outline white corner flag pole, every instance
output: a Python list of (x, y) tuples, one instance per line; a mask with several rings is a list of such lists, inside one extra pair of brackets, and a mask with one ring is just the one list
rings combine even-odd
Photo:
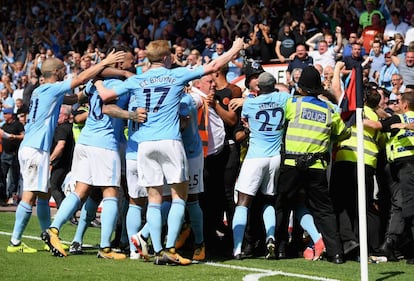
[(358, 189), (358, 200), (359, 232), (360, 256), (360, 261), (361, 281), (368, 281), (368, 257), (367, 234), (366, 206), (365, 179), (364, 149), (364, 139), (363, 116), (363, 97), (362, 74), (362, 67), (356, 68), (356, 88), (357, 100), (356, 117), (357, 139), (357, 167)]

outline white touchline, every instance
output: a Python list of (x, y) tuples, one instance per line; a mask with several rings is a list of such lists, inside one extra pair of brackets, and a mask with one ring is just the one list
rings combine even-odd
[(250, 274), (245, 276), (242, 281), (257, 281), (262, 277), (280, 275), (291, 277), (297, 277), (310, 280), (327, 281), (339, 281), (341, 280), (315, 276), (300, 274), (292, 273), (280, 271), (268, 270), (264, 269), (247, 267), (216, 263), (212, 262), (207, 262), (203, 264), (212, 266), (229, 268), (242, 270), (246, 271), (250, 271), (259, 272), (259, 273)]
[[(41, 238), (39, 237), (27, 235), (23, 235), (22, 238), (25, 238), (35, 240), (41, 240)], [(12, 233), (0, 231), (0, 235), (6, 235), (10, 236)], [(61, 240), (63, 241), (60, 241), (64, 244), (70, 245), (72, 243), (70, 242)], [(86, 245), (82, 245), (82, 247), (87, 247), (85, 248), (93, 247), (93, 245), (85, 244)]]
[[(249, 274), (243, 277), (243, 281), (258, 281), (261, 277), (281, 275), (291, 277), (297, 277), (310, 280), (327, 281), (339, 281), (341, 280), (308, 275), (292, 273), (280, 271), (269, 270), (257, 268), (246, 267), (233, 265), (216, 263), (212, 262), (206, 262), (202, 264), (211, 266), (227, 268), (236, 269), (247, 271), (259, 272), (260, 273)], [(23, 238), (31, 239), (36, 240), (41, 240), (41, 238), (35, 236), (23, 235)], [(0, 235), (11, 235), (12, 233), (0, 231)], [(65, 241), (61, 241), (62, 243), (70, 245), (72, 242)], [(94, 247), (91, 245), (83, 245), (83, 247)]]

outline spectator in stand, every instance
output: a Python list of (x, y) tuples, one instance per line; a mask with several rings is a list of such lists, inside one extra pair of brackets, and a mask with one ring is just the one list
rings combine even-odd
[[(204, 39), (205, 47), (201, 54), (203, 63), (208, 63), (212, 58), (212, 57), (216, 50), (216, 44), (214, 40), (215, 39), (210, 36), (206, 36)], [(222, 43), (221, 45), (223, 46)]]
[(399, 56), (392, 55), (391, 59), (392, 59), (393, 64), (394, 63), (402, 77), (404, 77), (404, 80), (407, 85), (414, 85), (414, 49), (408, 49), (406, 53), (402, 54), (397, 55)]
[(22, 99), (21, 98), (17, 98), (19, 99), (16, 99), (15, 106), (15, 113), (18, 114), (24, 113), (28, 113), (28, 107), (24, 104)]
[(251, 45), (255, 45), (257, 40), (257, 45), (260, 47), (259, 52), (262, 63), (263, 64), (269, 63), (269, 62), (274, 56), (274, 38), (273, 40), (272, 35), (270, 32), (270, 27), (264, 24), (256, 24), (254, 27), (254, 32)]
[[(345, 37), (350, 37), (352, 33), (356, 33), (358, 30), (359, 25), (358, 22), (358, 17), (356, 17), (353, 15), (351, 10), (344, 7), (343, 7), (345, 10), (343, 17), (340, 22), (341, 22), (341, 26)], [(358, 0), (356, 0), (360, 2), (362, 1)]]
[(3, 104), (3, 108), (8, 108), (13, 110), (14, 108), (14, 103), (15, 105), (13, 98), (11, 97), (7, 88), (4, 88), (0, 90), (0, 97)]
[(414, 14), (414, 0), (408, 0), (406, 1), (405, 2), (405, 7), (402, 7), (401, 12), (402, 20), (408, 24), (411, 24), (412, 26), (411, 21), (412, 17)]
[(380, 14), (376, 13), (373, 13), (371, 17), (371, 24), (363, 28), (363, 30), (361, 36), (361, 40), (363, 41), (363, 45), (368, 54), (370, 51), (376, 35), (380, 33), (383, 34), (384, 32), (384, 27), (382, 24)]
[(357, 66), (360, 65), (363, 67), (367, 66), (367, 65), (370, 61), (370, 57), (366, 56), (364, 59), (361, 55), (361, 45), (358, 43), (354, 43), (352, 46), (351, 56), (347, 56), (343, 58), (343, 62), (345, 63), (345, 66), (341, 73), (346, 76), (351, 73), (352, 69)]
[(382, 52), (382, 45), (380, 41), (374, 41), (372, 45), (372, 51), (373, 55), (370, 55), (370, 64), (369, 77), (369, 81), (372, 82), (378, 83), (380, 71), (385, 64), (385, 56)]
[(406, 33), (404, 44), (407, 48), (408, 47), (410, 43), (414, 41), (414, 14), (411, 18), (411, 22), (409, 28)]
[(224, 54), (225, 52), (224, 45), (220, 43), (216, 43), (218, 44), (215, 44), (215, 51), (212, 55), (211, 58), (214, 59)]
[(187, 58), (187, 62), (186, 67), (189, 69), (194, 69), (201, 65), (201, 58), (199, 52), (196, 50), (190, 53)]
[(400, 12), (397, 10), (395, 10), (391, 12), (391, 22), (386, 25), (384, 32), (384, 41), (391, 41), (396, 33), (400, 33), (401, 34), (405, 37), (406, 33), (409, 28), (408, 24), (401, 20)]
[(190, 23), (188, 21), (184, 16), (184, 12), (182, 7), (177, 7), (175, 13), (172, 18), (174, 24), (174, 28), (178, 35), (182, 37), (185, 37), (186, 35), (186, 30), (190, 27)]
[(290, 57), (290, 61), (288, 65), (288, 67), (286, 71), (286, 80), (289, 85), (291, 85), (292, 79), (293, 81), (291, 74), (293, 70), (297, 68), (300, 69), (304, 69), (305, 67), (313, 65), (313, 58), (309, 56), (308, 57), (308, 53), (304, 44), (298, 44), (296, 47), (296, 52)]
[(382, 14), (379, 10), (376, 9), (376, 1), (374, 0), (367, 0), (365, 5), (366, 7), (366, 11), (362, 12), (359, 18), (359, 25), (364, 29), (368, 26), (372, 25), (373, 24), (372, 19), (374, 14), (378, 14), (380, 18), (380, 20), (384, 19), (383, 15)]
[[(342, 57), (351, 56), (352, 52), (352, 44), (356, 43), (361, 41), (359, 37), (358, 36), (357, 32), (351, 32), (348, 38), (348, 42), (343, 48)], [(367, 53), (364, 47), (362, 45), (361, 51), (361, 55), (364, 57)]]
[(184, 48), (180, 46), (176, 46), (174, 50), (175, 51), (173, 57), (173, 62), (172, 67), (185, 66), (187, 65), (187, 57), (184, 53)]
[(200, 9), (198, 13), (198, 19), (197, 23), (195, 27), (195, 31), (200, 32), (201, 27), (205, 24), (209, 24), (211, 20), (211, 17), (207, 15), (206, 11), (204, 9)]
[(391, 83), (393, 88), (392, 88), (390, 97), (393, 94), (397, 96), (405, 92), (406, 86), (405, 82), (404, 84), (404, 79), (402, 75), (398, 73), (396, 73), (392, 75)]
[(217, 42), (223, 44), (226, 51), (230, 48), (232, 43), (230, 34), (232, 33), (228, 31), (230, 30), (225, 26), (224, 26), (219, 29), (218, 39), (217, 37)]
[(197, 49), (200, 52), (202, 52), (203, 48), (203, 39), (200, 33), (195, 30), (194, 27), (189, 27), (187, 30), (187, 34), (184, 39), (188, 41), (189, 48), (193, 49)]
[(284, 24), (279, 33), (278, 36), (276, 43), (275, 50), (277, 57), (281, 63), (284, 63), (290, 56), (292, 54), (295, 52), (295, 36), (293, 33), (289, 24)]
[(303, 21), (299, 23), (297, 21), (293, 21), (291, 27), (293, 34), (295, 38), (294, 40), (296, 44), (305, 44), (305, 43), (308, 38), (307, 28), (305, 23)]
[(135, 65), (137, 75), (143, 72), (148, 65), (149, 62), (146, 56), (145, 50), (141, 49), (138, 49), (137, 52), (137, 61)]
[(318, 50), (310, 52), (309, 55), (313, 58), (314, 62), (314, 64), (320, 64), (323, 68), (328, 65), (334, 67), (335, 63), (335, 59), (338, 52), (339, 53), (342, 47), (342, 40), (341, 29), (340, 27), (336, 27), (336, 34), (338, 39), (337, 40), (335, 47), (333, 49), (329, 49), (327, 40), (322, 40), (318, 42)]

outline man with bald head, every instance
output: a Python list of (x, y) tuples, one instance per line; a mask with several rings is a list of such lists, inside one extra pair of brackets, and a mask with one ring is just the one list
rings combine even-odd
[(34, 253), (38, 250), (29, 247), (21, 241), (22, 235), (29, 220), (32, 212), (32, 208), (37, 198), (37, 213), (41, 229), (44, 230), (48, 228), (50, 224), (50, 216), (48, 188), (50, 153), (54, 132), (57, 125), (60, 109), (63, 102), (64, 95), (69, 92), (74, 88), (84, 83), (98, 74), (107, 66), (123, 59), (124, 53), (113, 53), (96, 65), (91, 67), (75, 77), (64, 80), (66, 67), (61, 59), (53, 58), (48, 58), (43, 62), (41, 72), (46, 82), (34, 90), (30, 102), (29, 113), (25, 130), (25, 137), (21, 143), (18, 155), (23, 181), (23, 190), (22, 199), (17, 208), (14, 229), (7, 252), (12, 253)]

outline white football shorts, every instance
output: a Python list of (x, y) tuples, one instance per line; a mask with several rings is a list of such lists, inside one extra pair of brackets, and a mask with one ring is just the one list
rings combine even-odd
[(130, 197), (134, 199), (139, 198), (148, 197), (147, 191), (146, 187), (138, 185), (138, 180), (137, 161), (135, 160), (128, 160), (130, 159), (126, 160), (126, 177), (128, 189), (128, 193)]
[(75, 180), (92, 186), (101, 187), (111, 186), (112, 187), (120, 187), (121, 163), (118, 151), (115, 151), (107, 149), (80, 144), (76, 144), (75, 146), (71, 172)]
[(163, 186), (165, 181), (167, 184), (182, 183), (188, 179), (188, 165), (182, 141), (178, 140), (160, 140), (158, 141), (148, 141), (140, 143), (137, 156), (138, 178), (138, 184), (147, 187)]
[(49, 152), (44, 151), (37, 149), (29, 147), (21, 147), (18, 153), (18, 156), (20, 168), (23, 180), (23, 191), (35, 191), (47, 193), (48, 191), (48, 184), (50, 173), (50, 156)]
[(267, 158), (257, 158), (245, 159), (242, 165), (236, 184), (235, 190), (239, 192), (253, 196), (255, 196), (259, 188), (264, 195), (274, 195), (276, 191), (276, 185), (277, 179), (279, 175), (279, 171), (281, 162), (281, 155), (276, 156)]

